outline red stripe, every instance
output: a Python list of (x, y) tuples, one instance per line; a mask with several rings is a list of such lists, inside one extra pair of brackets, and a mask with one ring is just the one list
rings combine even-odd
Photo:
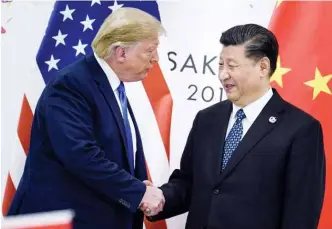
[(167, 156), (169, 162), (170, 157), (169, 155), (170, 141), (170, 132), (172, 109), (173, 101), (169, 90), (161, 70), (158, 64), (156, 64), (148, 75), (143, 82), (144, 87), (152, 107), (155, 116), (158, 124), (159, 129), (163, 142)]
[[(169, 153), (170, 143), (170, 130), (172, 110), (173, 101), (168, 87), (158, 63), (155, 65), (146, 78), (144, 79), (143, 84), (153, 110), (156, 119), (158, 124), (159, 129), (165, 149), (167, 158), (169, 163), (170, 157)], [(165, 220), (160, 221), (152, 223), (145, 219), (144, 221), (147, 229), (166, 229), (167, 227)], [(148, 169), (147, 168), (148, 177), (151, 182), (151, 177)]]
[(59, 224), (44, 226), (38, 226), (28, 227), (30, 226), (24, 227), (20, 227), (16, 229), (71, 229), (73, 228), (71, 223), (66, 223), (64, 224)]
[[(25, 95), (24, 95), (22, 103), (21, 111), (18, 123), (18, 127), (17, 131), (19, 139), (26, 154), (27, 156), (29, 147), (30, 139), (30, 132), (32, 123), (33, 115), (33, 114), (27, 99)], [(8, 174), (5, 192), (2, 204), (2, 214), (7, 216), (8, 210), (15, 194), (16, 190), (11, 177), (10, 174)]]
[(32, 124), (33, 116), (33, 114), (28, 101), (26, 97), (26, 95), (25, 94), (23, 100), (22, 104), (21, 111), (19, 119), (18, 128), (17, 130), (19, 139), (26, 154), (27, 155), (28, 153), (30, 141), (30, 132)]
[(7, 215), (9, 208), (15, 194), (16, 190), (12, 180), (10, 174), (8, 174), (7, 179), (6, 186), (3, 199), (2, 206), (2, 213), (4, 216)]
[(149, 221), (145, 218), (144, 221), (146, 228), (147, 229), (167, 229), (167, 226), (165, 220), (158, 221), (153, 223)]

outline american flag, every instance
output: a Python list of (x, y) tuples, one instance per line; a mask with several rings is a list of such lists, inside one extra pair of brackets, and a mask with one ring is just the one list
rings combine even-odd
[[(90, 1), (57, 1), (51, 14), (45, 34), (37, 54), (36, 61), (41, 75), (46, 85), (57, 71), (72, 63), (85, 55), (92, 53), (91, 43), (99, 28), (107, 16), (121, 7), (132, 7), (140, 9), (152, 15), (160, 21), (160, 16), (157, 2), (153, 1), (108, 1), (94, 0)], [(150, 132), (145, 125), (140, 124), (140, 117), (145, 116), (139, 113), (137, 118), (143, 140), (143, 145), (145, 150), (149, 177), (153, 182), (164, 183), (169, 173), (168, 168), (170, 140), (170, 127), (173, 102), (170, 92), (159, 65), (155, 65), (153, 69), (149, 74), (154, 77), (148, 77), (140, 84), (145, 93), (146, 99), (149, 103), (150, 109), (154, 117), (151, 125), (155, 125), (159, 136), (161, 149), (158, 150), (164, 154), (164, 157), (156, 156), (155, 151), (148, 142)], [(33, 113), (28, 98), (24, 95), (17, 131), (18, 137), (26, 155), (27, 155), (29, 150), (30, 132), (33, 117)], [(2, 209), (3, 214), (6, 215), (8, 208), (16, 190), (10, 171), (7, 180)], [(152, 224), (145, 221), (146, 228), (156, 228), (160, 229), (167, 228), (165, 221)], [(130, 101), (134, 110), (135, 116), (139, 111), (134, 108), (139, 106), (136, 101)]]
[(160, 20), (159, 12), (157, 3), (152, 1), (142, 1), (144, 2), (135, 1), (131, 2), (125, 1), (123, 3), (115, 1), (106, 1), (95, 0), (91, 1), (73, 1), (69, 2), (65, 1), (60, 1), (56, 2), (53, 12), (51, 16), (47, 30), (37, 55), (37, 62), (46, 84), (49, 81), (57, 70), (62, 68), (75, 61), (76, 59), (92, 52), (91, 46), (90, 45), (99, 28), (107, 16), (116, 10), (122, 7), (132, 7), (141, 9)]

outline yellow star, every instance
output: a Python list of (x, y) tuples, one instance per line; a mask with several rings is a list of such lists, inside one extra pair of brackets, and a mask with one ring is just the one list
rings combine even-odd
[(320, 92), (324, 92), (328, 94), (332, 94), (327, 84), (328, 84), (329, 80), (331, 80), (332, 78), (332, 74), (324, 76), (322, 76), (318, 68), (316, 68), (315, 73), (315, 79), (310, 81), (305, 82), (304, 84), (313, 88), (314, 88), (313, 95), (313, 99), (315, 99), (318, 95)]
[(281, 67), (280, 55), (279, 57), (278, 55), (276, 70), (272, 76), (271, 75), (270, 82), (276, 81), (275, 82), (281, 87), (283, 87), (283, 83), (282, 79), (284, 74), (285, 74), (291, 70), (290, 68), (285, 68)]
[(280, 5), (284, 0), (277, 0), (275, 8), (278, 8)]

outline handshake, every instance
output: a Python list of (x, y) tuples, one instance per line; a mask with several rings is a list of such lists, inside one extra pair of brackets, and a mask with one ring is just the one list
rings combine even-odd
[(151, 182), (146, 180), (144, 183), (147, 187), (146, 191), (141, 202), (139, 206), (140, 210), (147, 216), (152, 216), (156, 215), (163, 210), (164, 205), (165, 203), (165, 199), (162, 191), (158, 188), (154, 186)]

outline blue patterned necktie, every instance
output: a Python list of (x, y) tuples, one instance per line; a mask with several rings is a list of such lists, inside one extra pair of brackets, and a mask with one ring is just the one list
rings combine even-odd
[(226, 139), (224, 147), (224, 153), (222, 163), (222, 170), (224, 170), (227, 164), (233, 153), (237, 147), (241, 139), (243, 132), (243, 128), (242, 121), (246, 116), (243, 110), (241, 109), (237, 111), (236, 116), (236, 120)]
[(130, 125), (129, 123), (128, 112), (128, 105), (125, 89), (123, 82), (121, 82), (117, 90), (118, 90), (119, 94), (119, 98), (120, 100), (123, 117), (125, 130), (127, 147), (128, 157), (130, 169), (133, 175), (134, 171), (134, 161), (133, 154), (134, 156), (133, 149), (133, 143)]

